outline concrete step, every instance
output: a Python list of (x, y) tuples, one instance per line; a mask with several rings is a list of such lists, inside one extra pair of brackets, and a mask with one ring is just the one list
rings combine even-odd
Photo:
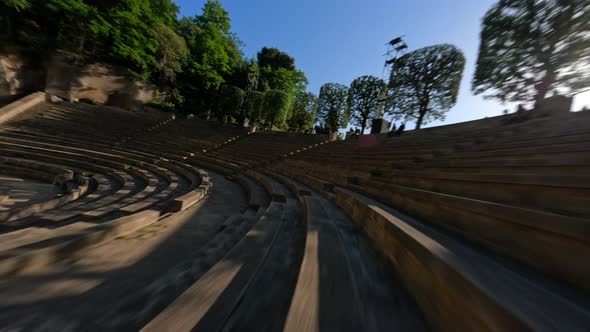
[(285, 331), (318, 331), (322, 330), (355, 331), (379, 331), (390, 330), (427, 331), (421, 312), (401, 284), (388, 277), (389, 272), (372, 250), (368, 242), (359, 236), (359, 232), (352, 222), (332, 203), (307, 187), (299, 185), (299, 192), (306, 191), (311, 194), (300, 196), (304, 206), (307, 231), (304, 256), (297, 283), (284, 328)]
[(575, 297), (570, 298), (562, 288), (529, 276), (527, 272), (512, 265), (503, 264), (484, 253), (393, 210), (377, 202), (347, 190), (336, 188), (336, 202), (363, 228), (378, 250), (388, 259), (398, 272), (432, 324), (443, 330), (490, 330), (551, 331), (555, 330), (582, 331), (590, 324), (590, 310), (588, 303)]
[[(347, 185), (357, 192), (362, 193), (390, 206), (438, 227), (445, 229), (464, 239), (471, 241), (497, 254), (517, 260), (555, 278), (560, 279), (582, 289), (588, 289), (586, 281), (590, 276), (590, 272), (582, 258), (590, 255), (590, 247), (587, 240), (590, 233), (590, 228), (587, 220), (502, 204), (439, 193), (392, 184), (380, 185), (373, 183), (369, 186)], [(318, 181), (306, 174), (305, 179), (312, 184)], [(295, 170), (291, 174), (298, 174)]]
[(239, 303), (248, 287), (264, 262), (277, 237), (278, 232), (282, 224), (284, 204), (272, 202), (263, 216), (253, 228), (222, 260), (217, 263), (202, 277), (148, 324), (141, 331), (158, 331), (174, 329), (176, 331), (188, 331), (201, 330), (208, 331), (221, 329), (224, 323)]
[(500, 174), (419, 172), (405, 171), (395, 171), (390, 174), (379, 177), (360, 179), (363, 186), (375, 186), (382, 187), (388, 184), (397, 185), (465, 197), (546, 211), (558, 214), (585, 218), (590, 217), (590, 176), (564, 175), (550, 176)]

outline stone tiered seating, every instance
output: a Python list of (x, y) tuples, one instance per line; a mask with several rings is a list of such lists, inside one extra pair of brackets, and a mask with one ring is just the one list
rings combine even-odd
[(237, 138), (247, 134), (247, 130), (242, 128), (216, 125), (208, 122), (191, 119), (178, 119), (166, 125), (156, 126), (148, 130), (151, 134), (157, 132), (156, 136), (144, 135), (141, 140), (134, 140), (130, 143), (146, 148), (153, 146), (164, 146), (173, 147), (177, 150), (187, 153), (201, 153), (208, 150), (217, 148)]
[[(0, 325), (11, 329), (201, 331), (219, 330), (460, 331), (550, 331), (554, 330), (583, 331), (590, 327), (589, 252), (588, 139), (590, 135), (586, 114), (571, 114), (558, 119), (499, 117), (404, 133), (401, 137), (382, 138), (378, 144), (362, 148), (353, 141), (328, 142), (325, 136), (267, 132), (249, 133), (243, 129), (192, 119), (174, 119), (170, 114), (154, 112), (128, 112), (99, 106), (42, 103), (0, 125), (0, 174), (52, 185), (57, 189), (22, 204), (23, 208), (39, 204), (24, 214), (7, 213), (0, 223), (0, 291)], [(8, 206), (11, 196), (0, 192), (0, 206)], [(36, 287), (21, 287), (34, 279)], [(98, 279), (87, 284), (79, 278)], [(66, 288), (76, 295), (62, 294)]]
[(254, 165), (290, 156), (318, 146), (327, 143), (328, 137), (323, 135), (307, 135), (293, 134), (278, 132), (256, 132), (229, 144), (227, 144), (207, 154), (209, 157), (243, 166), (250, 165)]
[[(15, 273), (36, 261), (29, 256), (36, 255), (44, 258), (57, 245), (51, 244), (44, 248), (44, 252), (22, 250), (23, 246), (39, 246), (53, 235), (71, 234), (73, 230), (89, 238), (102, 234), (111, 233), (106, 237), (113, 238), (119, 235), (121, 229), (130, 232), (156, 221), (167, 213), (186, 209), (200, 200), (205, 194), (211, 184), (206, 173), (194, 166), (180, 161), (163, 160), (154, 148), (151, 154), (141, 153), (125, 146), (125, 140), (147, 134), (151, 128), (167, 124), (174, 119), (168, 115), (157, 113), (133, 113), (115, 109), (68, 103), (56, 104), (41, 103), (4, 124), (0, 133), (0, 151), (5, 158), (1, 164), (3, 172), (30, 178), (38, 174), (37, 178), (49, 183), (59, 178), (54, 173), (64, 168), (68, 173), (64, 185), (65, 195), (18, 210), (13, 209), (3, 218), (2, 227), (8, 232), (0, 237), (6, 239), (4, 258), (1, 270), (6, 273)], [(27, 167), (16, 173), (10, 163)], [(38, 226), (53, 228), (53, 232), (39, 232)]]
[[(370, 237), (400, 272), (407, 268), (407, 281), (427, 314), (441, 325), (451, 324), (447, 319), (458, 319), (463, 313), (443, 312), (433, 306), (432, 293), (423, 294), (420, 288), (429, 286), (412, 280), (418, 272), (405, 265), (401, 250), (407, 250), (412, 260), (429, 261), (418, 249), (417, 243), (434, 254), (440, 255), (428, 241), (435, 240), (440, 249), (456, 255), (436, 258), (444, 264), (451, 265), (450, 257), (456, 262), (463, 260), (467, 266), (490, 259), (502, 263), (490, 269), (476, 266), (468, 273), (492, 274), (503, 279), (501, 267), (507, 267), (506, 278), (515, 271), (528, 286), (507, 283), (504, 290), (485, 290), (491, 283), (473, 275), (468, 276), (481, 290), (496, 295), (503, 293), (509, 294), (519, 288), (526, 292), (518, 296), (524, 297), (536, 289), (545, 289), (548, 293), (530, 305), (518, 304), (511, 298), (503, 299), (504, 309), (523, 323), (533, 329), (541, 329), (531, 321), (544, 318), (544, 312), (556, 313), (564, 292), (561, 287), (588, 290), (589, 271), (585, 262), (590, 255), (588, 212), (590, 187), (587, 160), (590, 155), (585, 142), (590, 132), (586, 114), (579, 113), (560, 118), (535, 118), (515, 124), (508, 124), (501, 118), (482, 120), (480, 130), (477, 122), (431, 129), (388, 139), (373, 147), (356, 147), (353, 141), (330, 144), (302, 154), (273, 166), (278, 173), (290, 174), (331, 195), (363, 227)], [(441, 301), (449, 301), (443, 297), (462, 296), (460, 286), (451, 294), (441, 286)], [(547, 276), (560, 287), (551, 288), (548, 283), (532, 277), (536, 273)], [(586, 310), (583, 315), (570, 320), (580, 327), (587, 318)], [(561, 312), (552, 317), (546, 316), (556, 327), (563, 316)], [(573, 311), (580, 303), (568, 298)], [(460, 239), (452, 244), (446, 244), (446, 237)], [(400, 217), (398, 210), (416, 218)], [(399, 242), (408, 237), (417, 242)], [(531, 312), (522, 312), (518, 306), (526, 307)], [(471, 304), (465, 300), (461, 311)], [(448, 272), (430, 270), (436, 275)], [(464, 250), (470, 253), (460, 258)], [(496, 317), (496, 324), (504, 319)], [(540, 313), (532, 320), (535, 311)], [(478, 257), (470, 250), (476, 250)]]

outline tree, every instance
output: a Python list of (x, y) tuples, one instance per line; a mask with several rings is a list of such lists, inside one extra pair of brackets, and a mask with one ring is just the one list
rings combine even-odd
[(31, 50), (43, 57), (58, 49), (71, 60), (81, 63), (99, 61), (120, 66), (127, 69), (129, 74), (146, 79), (155, 78), (151, 75), (157, 72), (157, 59), (158, 44), (156, 28), (160, 26), (172, 27), (175, 22), (178, 8), (171, 0), (131, 0), (109, 1), (87, 0), (51, 0), (41, 1), (1, 0), (0, 5), (0, 20), (6, 20), (8, 44), (18, 45), (22, 50)]
[(484, 17), (481, 35), (481, 41), (475, 74), (473, 79), (472, 90), (477, 94), (488, 92), (487, 98), (496, 98), (504, 102), (534, 101), (538, 105), (547, 96), (548, 92), (553, 91), (574, 95), (587, 88), (590, 84), (590, 2), (583, 0), (502, 0), (492, 7)]
[(249, 97), (246, 102), (246, 107), (245, 107), (249, 121), (250, 127), (255, 127), (261, 124), (263, 120), (262, 110), (264, 98), (264, 93), (256, 91), (252, 91)]
[(215, 101), (216, 91), (232, 73), (233, 69), (237, 66), (235, 52), (238, 47), (236, 39), (230, 30), (230, 20), (228, 12), (224, 10), (218, 1), (207, 1), (203, 8), (203, 14), (190, 18), (184, 18), (179, 21), (177, 30), (185, 39), (190, 52), (190, 57), (179, 80), (181, 84), (181, 93), (187, 100), (184, 108), (203, 114), (208, 110)]
[(294, 58), (287, 54), (288, 53), (283, 52), (276, 48), (263, 47), (259, 53), (258, 51), (257, 57), (258, 63), (260, 67), (269, 67), (274, 70), (282, 68), (292, 71), (296, 70), (295, 69), (295, 62)]
[(264, 93), (263, 103), (262, 110), (262, 115), (267, 126), (271, 131), (274, 125), (280, 128), (284, 126), (288, 116), (289, 107), (290, 101), (290, 97), (286, 92), (278, 90), (270, 90)]
[(347, 87), (341, 84), (335, 83), (325, 83), (320, 89), (318, 104), (318, 118), (322, 121), (323, 127), (327, 128), (331, 133), (336, 132), (340, 128), (346, 127), (349, 121), (350, 115), (346, 106), (347, 95), (348, 91)]
[[(227, 119), (232, 118), (236, 119), (240, 121), (239, 117), (244, 96), (244, 91), (240, 88), (233, 86), (225, 85), (220, 88), (218, 103), (218, 110), (217, 114), (220, 119), (226, 118)], [(227, 123), (227, 120), (222, 121)]]
[(395, 119), (416, 120), (416, 129), (420, 129), (422, 125), (432, 120), (443, 119), (445, 114), (455, 105), (465, 64), (465, 58), (462, 52), (453, 45), (441, 44), (423, 48), (409, 53), (399, 58), (393, 66), (390, 81), (390, 95), (388, 111), (393, 114)]
[(297, 132), (304, 132), (307, 130), (312, 129), (316, 121), (316, 115), (318, 103), (318, 98), (312, 93), (304, 92), (296, 93), (291, 109), (291, 117), (288, 122), (290, 130)]
[(228, 13), (223, 9), (218, 1), (207, 1), (203, 8), (203, 14), (192, 18), (183, 18), (179, 23), (179, 30), (186, 40), (191, 53), (191, 58), (187, 69), (192, 81), (193, 79), (200, 90), (214, 90), (224, 83), (223, 75), (229, 73), (232, 65), (231, 58), (227, 51), (229, 47), (230, 21)]
[(157, 67), (158, 74), (157, 81), (161, 89), (167, 93), (167, 101), (176, 106), (180, 106), (184, 100), (179, 93), (175, 86), (177, 74), (181, 72), (189, 57), (189, 51), (183, 38), (178, 35), (170, 28), (161, 24), (155, 28), (156, 34), (156, 38), (158, 42), (158, 49), (157, 56), (158, 60)]
[(382, 94), (387, 84), (382, 80), (373, 76), (367, 75), (355, 79), (351, 84), (348, 95), (347, 106), (349, 108), (354, 124), (361, 127), (361, 133), (364, 133), (367, 124), (367, 120), (380, 116), (382, 104)]
[(129, 74), (146, 79), (153, 79), (158, 77), (158, 54), (159, 47), (157, 27), (164, 26), (171, 27), (175, 21), (178, 8), (171, 0), (151, 0), (93, 1), (71, 0), (48, 0), (47, 6), (56, 23), (57, 29), (57, 46), (63, 49), (63, 45), (71, 45), (67, 49), (74, 52), (87, 50), (86, 56), (92, 60), (98, 55), (98, 60), (102, 60), (128, 68)]
[(237, 63), (232, 69), (231, 73), (225, 78), (226, 84), (234, 85), (243, 89), (246, 89), (249, 83), (248, 79), (248, 75), (252, 73), (258, 73), (259, 71), (257, 63), (254, 59), (246, 59)]
[[(217, 0), (206, 0), (200, 15), (177, 19), (178, 8), (172, 0), (0, 0), (0, 45), (16, 49), (21, 53), (35, 58), (28, 59), (32, 63), (44, 64), (47, 57), (57, 51), (70, 62), (83, 66), (89, 63), (101, 62), (123, 69), (130, 77), (148, 80), (157, 85), (160, 91), (164, 92), (165, 102), (177, 109), (203, 115), (218, 111), (216, 105), (221, 86), (230, 85), (246, 90), (249, 73), (257, 73), (261, 84), (253, 88), (262, 92), (270, 90), (281, 90), (289, 94), (290, 99), (297, 91), (304, 91), (308, 82), (304, 74), (295, 67), (295, 60), (290, 55), (275, 48), (263, 48), (255, 59), (245, 59), (241, 48), (243, 44), (232, 30), (229, 14)], [(248, 113), (243, 109), (235, 118), (245, 119)]]
[(305, 91), (308, 81), (303, 72), (296, 69), (294, 58), (278, 49), (263, 47), (261, 51), (257, 53), (257, 61), (260, 73), (260, 81), (258, 87), (258, 91), (279, 90), (285, 91), (292, 95), (296, 93)]

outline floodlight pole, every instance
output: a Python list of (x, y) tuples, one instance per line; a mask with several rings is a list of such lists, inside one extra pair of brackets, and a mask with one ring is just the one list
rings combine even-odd
[(393, 39), (386, 44), (387, 50), (385, 54), (385, 61), (382, 73), (381, 78), (385, 80), (385, 73), (387, 68), (391, 65), (391, 70), (388, 71), (388, 83), (382, 90), (379, 98), (381, 102), (379, 112), (381, 117), (383, 117), (385, 109), (385, 103), (387, 102), (389, 89), (391, 87), (393, 68), (395, 65), (401, 52), (405, 51), (408, 47), (404, 39), (405, 35), (401, 36)]

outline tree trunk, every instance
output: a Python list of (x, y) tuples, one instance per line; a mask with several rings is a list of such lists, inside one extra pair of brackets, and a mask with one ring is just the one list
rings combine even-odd
[(10, 15), (10, 13), (7, 17), (6, 15), (6, 37), (11, 41), (13, 41), (12, 24), (12, 19)]
[(535, 99), (535, 103), (534, 105), (535, 109), (539, 107), (545, 99), (547, 94), (555, 82), (556, 73), (551, 69), (549, 69), (541, 82), (540, 82), (535, 86), (536, 92)]
[(363, 119), (361, 122), (361, 135), (364, 135), (366, 124), (366, 119)]
[(81, 34), (78, 47), (78, 54), (81, 56), (85, 55), (84, 54), (84, 49), (86, 38), (87, 32), (85, 31), (87, 30), (82, 27), (80, 27), (81, 32), (82, 30)]
[(425, 115), (427, 111), (427, 108), (423, 106), (420, 107), (419, 116), (417, 120), (415, 129), (418, 130), (420, 129)]

